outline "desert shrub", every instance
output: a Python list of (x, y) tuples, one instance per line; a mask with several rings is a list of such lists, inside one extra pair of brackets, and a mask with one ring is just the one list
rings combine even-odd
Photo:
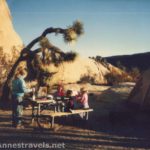
[(108, 63), (106, 59), (101, 56), (98, 56), (94, 57), (88, 57), (93, 60), (97, 63), (99, 63), (103, 65), (104, 67), (108, 68)]
[(4, 51), (2, 47), (0, 47), (0, 55), (1, 53), (0, 58), (0, 74), (1, 72), (0, 81), (0, 85), (1, 87), (6, 80), (8, 74), (10, 70), (17, 58), (19, 54), (19, 51), (14, 47), (13, 46), (11, 55), (4, 53)]
[(102, 60), (104, 59), (100, 56), (96, 56), (95, 59), (95, 61), (100, 62), (104, 61)]
[(119, 74), (114, 70), (111, 70), (113, 71), (105, 75), (105, 77), (109, 85), (112, 85), (117, 84), (121, 82), (128, 82), (132, 81), (132, 78), (125, 72), (123, 72)]
[(89, 83), (93, 84), (95, 80), (94, 77), (92, 77), (88, 75), (83, 75), (80, 79), (80, 83)]
[(138, 80), (136, 79), (138, 79), (140, 75), (140, 71), (137, 67), (133, 67), (129, 73), (129, 74), (132, 78), (132, 82), (133, 80), (134, 82)]
[(97, 56), (95, 57), (89, 57), (89, 58), (94, 60), (99, 63), (106, 65), (108, 63), (106, 59), (101, 56)]
[(118, 77), (118, 75), (110, 73), (109, 73), (105, 75), (105, 77), (109, 85), (111, 85), (115, 84), (119, 82)]

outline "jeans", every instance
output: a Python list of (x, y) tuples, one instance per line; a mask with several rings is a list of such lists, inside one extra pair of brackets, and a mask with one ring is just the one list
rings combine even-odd
[(12, 99), (13, 97), (12, 104), (12, 124), (16, 126), (17, 125), (21, 124), (22, 122), (23, 108), (23, 97), (14, 96), (13, 94)]

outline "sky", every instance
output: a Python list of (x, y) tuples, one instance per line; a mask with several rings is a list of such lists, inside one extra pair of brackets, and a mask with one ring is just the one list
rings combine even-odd
[(68, 44), (64, 43), (62, 36), (53, 34), (48, 36), (49, 40), (55, 45), (65, 51), (69, 51), (71, 50), (75, 51), (83, 56), (105, 56), (120, 55), (138, 53), (150, 51), (150, 29), (149, 31), (150, 23), (150, 0), (7, 0), (11, 13), (15, 30), (19, 34), (25, 45), (38, 36), (48, 27), (58, 27), (65, 28), (72, 24), (76, 20), (80, 20), (84, 25), (84, 33), (78, 40), (75, 44)]

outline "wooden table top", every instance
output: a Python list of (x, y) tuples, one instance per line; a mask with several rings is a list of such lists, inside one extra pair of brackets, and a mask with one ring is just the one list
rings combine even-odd
[(38, 104), (49, 103), (56, 103), (56, 101), (54, 99), (52, 100), (47, 99), (43, 98), (44, 99), (39, 98), (41, 99), (37, 98), (34, 100), (32, 100), (30, 101)]

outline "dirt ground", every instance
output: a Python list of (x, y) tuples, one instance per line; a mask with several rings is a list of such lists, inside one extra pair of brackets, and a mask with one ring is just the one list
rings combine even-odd
[[(134, 84), (130, 83), (126, 83), (110, 87), (102, 86), (93, 86), (88, 84), (84, 85), (88, 89), (89, 93), (89, 101), (90, 107), (95, 110), (89, 114), (89, 120), (87, 121), (82, 120), (79, 116), (70, 117), (66, 118), (65, 117), (56, 119), (56, 124), (54, 129), (49, 129), (46, 122), (42, 123), (43, 128), (41, 129), (35, 124), (31, 124), (31, 110), (24, 110), (24, 119), (25, 129), (19, 130), (16, 129), (11, 126), (11, 111), (0, 110), (0, 143), (44, 143), (42, 142), (51, 143), (64, 143), (64, 149), (73, 150), (73, 149), (80, 150), (87, 150), (112, 149), (116, 150), (121, 149), (121, 150), (128, 149), (140, 149), (138, 150), (146, 149), (150, 149), (150, 127), (149, 125), (150, 121), (148, 113), (144, 112), (135, 112), (126, 104), (126, 100)], [(73, 88), (73, 90), (78, 90), (82, 85), (74, 85), (70, 84), (65, 87), (67, 89)], [(56, 148), (50, 148), (53, 149), (58, 149)]]

